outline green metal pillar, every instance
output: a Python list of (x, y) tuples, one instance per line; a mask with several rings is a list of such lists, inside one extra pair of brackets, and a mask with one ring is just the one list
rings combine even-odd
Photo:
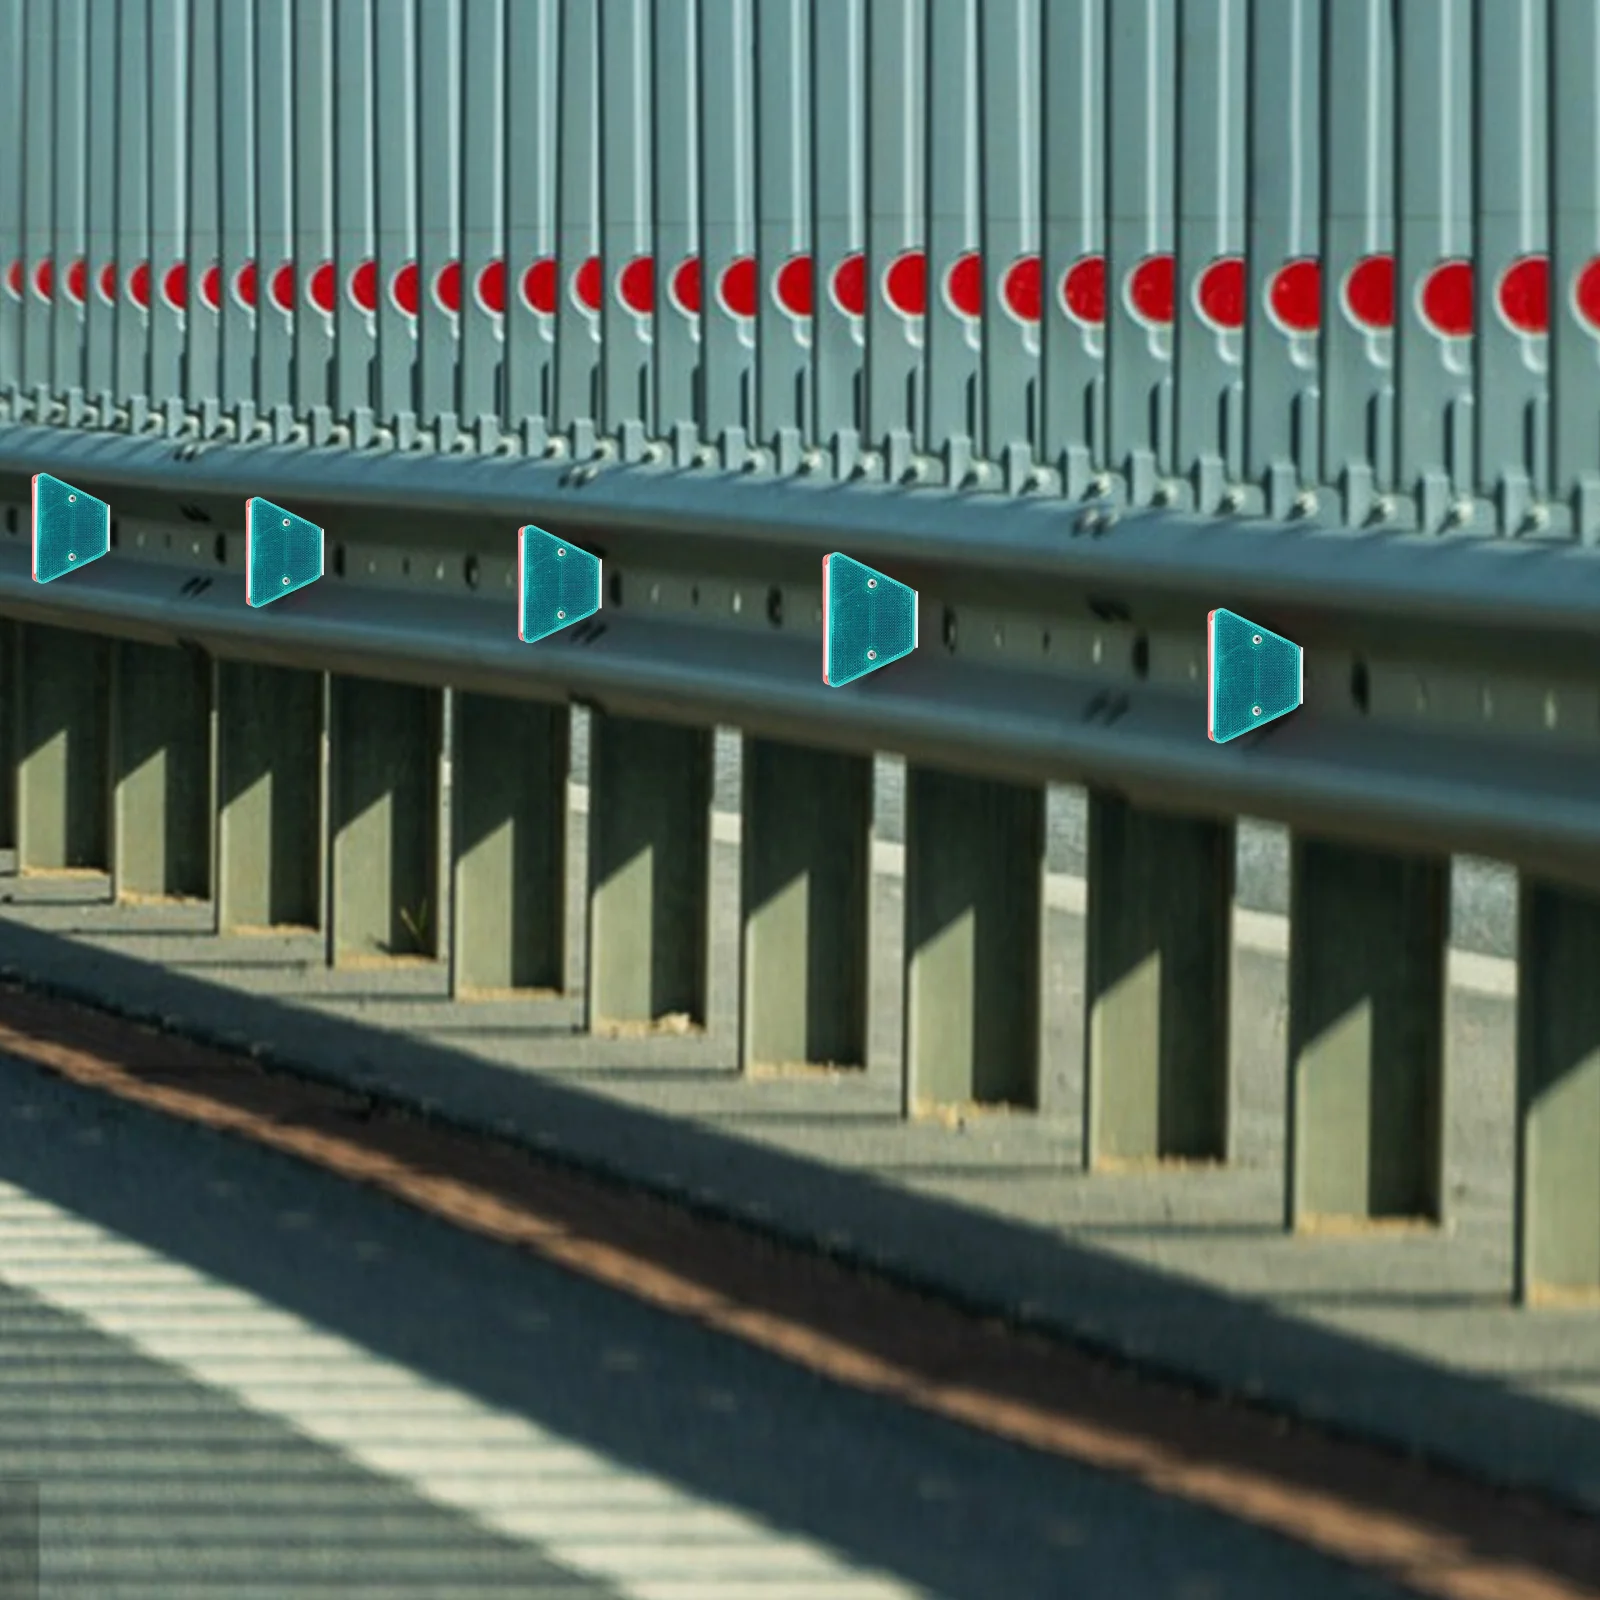
[(1444, 1032), (1449, 883), (1449, 861), (1381, 852), (1297, 837), (1292, 843), (1289, 981), (1289, 1116), (1287, 1221), (1295, 1229), (1401, 1222), (1438, 1222), (1443, 1216)]
[(566, 984), (566, 859), (570, 713), (568, 707), (459, 693), (454, 703), (451, 804), (453, 824), (453, 934), (450, 943), (452, 992), (459, 997), (525, 990), (562, 991)]
[(589, 842), (588, 1025), (647, 1024), (674, 1015), (703, 1026), (708, 1010), (709, 846), (714, 744), (712, 731), (628, 719), (596, 712), (591, 717)]
[(211, 885), (211, 661), (199, 652), (119, 641), (112, 645), (111, 734), (111, 854), (114, 898), (207, 898)]
[(1600, 898), (1565, 888), (1526, 881), (1521, 886), (1518, 979), (1516, 1241), (1516, 1292), (1523, 1303), (1600, 1303), (1600, 980)]
[(819, 1065), (865, 1067), (866, 1050), (873, 781), (871, 759), (747, 737), (744, 744), (741, 885), (743, 943), (740, 1042), (741, 1066)]
[(1089, 798), (1084, 1157), (1090, 1169), (1161, 1160), (1224, 1161), (1229, 1141), (1229, 993), (1234, 839), (1232, 826), (1210, 820), (1144, 811), (1113, 795), (1092, 791)]
[(443, 691), (426, 687), (339, 676), (330, 679), (329, 762), (330, 874), (327, 952), (330, 965), (409, 956), (433, 959), (442, 955), (439, 864)]
[(216, 813), (216, 929), (221, 932), (282, 927), (318, 928), (323, 925), (325, 675), (321, 673), (229, 661), (216, 662), (213, 684)]
[(1035, 1109), (1039, 1099), (1045, 806), (1044, 791), (908, 765), (906, 775), (905, 919), (905, 1103), (908, 1114), (941, 1105), (1008, 1105)]
[(109, 866), (108, 773), (110, 645), (103, 637), (29, 624), (18, 626), (14, 659), (17, 863), (19, 871), (107, 870)]

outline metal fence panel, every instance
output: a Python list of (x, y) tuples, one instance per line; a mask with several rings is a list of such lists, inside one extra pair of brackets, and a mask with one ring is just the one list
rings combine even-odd
[(181, 390), (189, 409), (197, 415), (202, 437), (212, 437), (221, 429), (219, 308), (221, 304), (219, 186), (221, 132), (217, 66), (219, 43), (218, 14), (221, 0), (191, 0), (188, 47), (182, 60), (188, 95), (186, 224), (183, 251), (185, 262), (185, 344)]
[(460, 269), (462, 80), (461, 0), (426, 0), (417, 10), (418, 263), (420, 276), (418, 295), (419, 408), (421, 426), (434, 430), (440, 449), (453, 447), (460, 414), (459, 328), (463, 291)]
[(293, 308), (295, 405), (300, 416), (309, 420), (313, 444), (327, 443), (331, 429), (334, 314), (337, 299), (334, 239), (334, 178), (338, 156), (334, 138), (333, 104), (335, 97), (332, 0), (295, 0), (293, 46), (293, 147), (294, 285)]
[(1321, 0), (1284, 0), (1279, 4), (1254, 7), (1251, 18), (1248, 238), (1250, 306), (1247, 339), (1247, 474), (1262, 493), (1267, 514), (1282, 518), (1305, 506), (1299, 495), (1320, 478), (1319, 345), (1322, 305), (1320, 246), (1320, 98)]
[(598, 22), (594, 6), (586, 0), (565, 0), (561, 17), (558, 128), (556, 374), (556, 426), (568, 437), (574, 456), (585, 460), (595, 452), (600, 407), (599, 378), (600, 305), (603, 293), (603, 270), (600, 257)]
[(289, 438), (293, 420), (291, 383), (294, 351), (295, 288), (293, 155), (294, 120), (292, 12), (289, 0), (256, 0), (255, 80), (256, 228), (255, 288), (256, 302), (256, 400), (277, 441)]
[(506, 288), (504, 233), (504, 162), (507, 152), (499, 132), (504, 124), (506, 84), (504, 73), (505, 14), (503, 0), (466, 0), (463, 42), (462, 161), (460, 300), (461, 416), (482, 447), (494, 448), (504, 416), (501, 382)]
[(133, 431), (142, 431), (148, 407), (149, 385), (149, 308), (151, 292), (149, 250), (148, 180), (149, 165), (147, 79), (148, 21), (143, 0), (124, 0), (119, 12), (117, 108), (118, 112), (115, 280), (117, 331), (115, 387), (119, 404), (126, 408)]
[(377, 408), (380, 419), (403, 449), (412, 443), (417, 423), (417, 314), (420, 291), (417, 257), (417, 38), (415, 10), (411, 0), (389, 0), (375, 9), (376, 245)]
[(337, 91), (334, 98), (333, 296), (334, 364), (332, 412), (351, 428), (351, 443), (360, 449), (370, 442), (373, 419), (373, 386), (379, 282), (375, 251), (374, 24), (372, 0), (340, 0), (334, 11), (334, 52)]
[(1186, 480), (1186, 497), (1199, 511), (1214, 513), (1244, 476), (1244, 420), (1243, 359), (1246, 288), (1244, 253), (1247, 18), (1243, 0), (1185, 0), (1179, 21), (1177, 138), (1175, 471)]
[(186, 259), (187, 239), (187, 109), (188, 7), (184, 0), (150, 0), (149, 39), (150, 146), (149, 233), (150, 396), (153, 404), (162, 409), (169, 432), (182, 426), (189, 282)]
[(23, 46), (26, 0), (0, 0), (0, 394), (20, 383), (22, 371), (22, 309), (26, 275), (23, 218), (23, 190), (26, 72)]
[[(24, 255), (22, 381), (30, 395), (49, 397), (51, 386), (53, 305), (49, 277), (54, 239), (53, 214), (54, 208), (52, 142), (54, 134), (55, 84), (54, 80), (55, 16), (54, 0), (30, 0), (24, 43), (25, 74), (23, 142), (23, 221)], [(50, 420), (47, 413), (37, 420)]]
[(544, 449), (552, 411), (555, 312), (558, 303), (555, 222), (559, 0), (518, 0), (506, 10), (506, 74), (504, 171), (506, 183), (505, 414), (529, 451)]
[(601, 204), (600, 257), (604, 270), (601, 307), (603, 427), (618, 440), (622, 460), (638, 461), (653, 430), (653, 329), (655, 306), (652, 179), (652, 20), (648, 0), (606, 0), (600, 12), (601, 160)]
[(699, 171), (702, 367), (702, 433), (728, 466), (742, 465), (754, 428), (753, 364), (759, 268), (755, 260), (754, 171), (754, 27), (750, 0), (699, 0)]
[(1397, 9), (1397, 380), (1402, 402), (1398, 408), (1397, 468), (1400, 485), (1415, 496), (1417, 520), (1426, 532), (1472, 520), (1471, 495), (1476, 482), (1473, 413), (1473, 334), (1475, 290), (1472, 255), (1472, 55), (1475, 18), (1470, 0), (1419, 0)]
[(911, 0), (867, 0), (866, 75), (866, 267), (863, 299), (865, 312), (865, 444), (884, 455), (884, 471), (893, 482), (909, 469), (913, 443), (922, 437), (926, 398), (922, 356), (928, 285), (926, 244), (924, 148), (927, 41), (925, 8)]
[[(982, 454), (1002, 466), (1004, 487), (1016, 493), (1027, 485), (1038, 453), (1039, 320), (1039, 98), (1042, 91), (1038, 0), (987, 0), (980, 13), (981, 107), (980, 191), (982, 198), (981, 264)], [(947, 276), (942, 297), (964, 314), (962, 285)]]
[(1132, 505), (1149, 505), (1172, 468), (1173, 385), (1171, 372), (1175, 286), (1174, 205), (1175, 0), (1135, 0), (1134, 7), (1115, 7), (1107, 42), (1107, 175), (1106, 274), (1108, 454)]
[(969, 477), (975, 458), (984, 455), (982, 381), (985, 326), (982, 321), (985, 172), (981, 120), (988, 106), (980, 103), (980, 0), (952, 0), (929, 11), (927, 26), (926, 216), (927, 282), (924, 326), (927, 397), (919, 448), (934, 456), (943, 453), (948, 481), (959, 486)]
[(84, 0), (61, 0), (56, 10), (54, 177), (52, 242), (50, 250), (53, 333), (51, 363), (53, 395), (67, 399), (66, 422), (76, 423), (83, 381), (83, 328), (82, 295), (86, 221), (86, 20)]
[(812, 60), (828, 66), (812, 76), (812, 233), (814, 268), (812, 333), (813, 349), (814, 439), (832, 455), (835, 473), (845, 477), (856, 468), (863, 422), (864, 306), (867, 293), (864, 146), (866, 105), (864, 0), (812, 0)]
[(1059, 474), (1064, 493), (1076, 499), (1095, 489), (1106, 466), (1105, 325), (1107, 298), (1105, 247), (1105, 161), (1106, 131), (1105, 0), (1054, 0), (1044, 8), (1042, 53), (1046, 86), (1041, 106), (1043, 222), (1042, 231), (1042, 431), (1044, 460)]
[(253, 428), (256, 392), (255, 381), (257, 300), (255, 146), (256, 101), (255, 84), (255, 0), (230, 0), (220, 7), (218, 37), (219, 154), (221, 402), (241, 435)]
[(764, 0), (755, 8), (756, 212), (756, 255), (758, 266), (756, 321), (757, 436), (781, 473), (796, 471), (811, 430), (811, 355), (815, 272), (811, 219), (811, 0)]
[(1550, 114), (1550, 310), (1553, 322), (1550, 356), (1551, 491), (1570, 506), (1573, 529), (1585, 544), (1600, 541), (1600, 327), (1600, 196), (1596, 189), (1596, 173), (1600, 171), (1600, 98), (1596, 92), (1600, 45), (1600, 13), (1590, 0), (1551, 0), (1547, 85)]
[(1356, 0), (1330, 8), (1326, 20), (1323, 71), (1323, 136), (1325, 152), (1322, 229), (1322, 462), (1325, 481), (1337, 490), (1344, 519), (1359, 527), (1382, 515), (1386, 499), (1395, 487), (1394, 319), (1395, 315), (1394, 204), (1394, 9), (1388, 0)]

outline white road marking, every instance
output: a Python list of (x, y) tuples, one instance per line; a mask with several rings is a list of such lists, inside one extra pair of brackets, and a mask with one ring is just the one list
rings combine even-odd
[(234, 1286), (225, 1285), (8, 1184), (0, 1183), (0, 1279), (259, 1413), (272, 1417), (437, 1504), (465, 1514), (487, 1530), (535, 1545), (549, 1560), (610, 1584), (631, 1600), (908, 1600), (927, 1591), (858, 1567), (820, 1545), (690, 1494), (378, 1356)]

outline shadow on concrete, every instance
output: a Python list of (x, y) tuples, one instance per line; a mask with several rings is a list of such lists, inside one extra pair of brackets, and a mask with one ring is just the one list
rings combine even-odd
[[(494, 1064), (460, 1050), (233, 990), (15, 923), (0, 921), (0, 974), (144, 1020), (161, 1020), (197, 1038), (498, 1136), (813, 1247), (990, 1315), (997, 1313), (1111, 1356), (1451, 1464), (1492, 1483), (1530, 1488), (1589, 1511), (1600, 1509), (1600, 1415), (1537, 1398), (1490, 1377), (1453, 1370), (1100, 1251), (1048, 1231), (750, 1142), (694, 1122), (628, 1105), (542, 1074)], [(93, 1197), (88, 1192), (64, 1199), (77, 1207)], [(1558, 1365), (1574, 1366), (1570, 1348)]]

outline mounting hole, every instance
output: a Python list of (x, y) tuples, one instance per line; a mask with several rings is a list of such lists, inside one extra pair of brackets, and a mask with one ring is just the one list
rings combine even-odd
[(1141, 634), (1134, 639), (1132, 650), (1132, 666), (1137, 677), (1144, 679), (1148, 676), (1149, 666), (1149, 641), (1147, 635)]
[(1252, 706), (1252, 716), (1260, 716), (1262, 713), (1262, 709), (1260, 705)]
[(877, 652), (873, 649), (868, 649), (866, 653), (866, 657), (869, 661), (876, 660)]
[(1370, 699), (1370, 685), (1368, 668), (1365, 662), (1359, 660), (1353, 663), (1351, 671), (1351, 698), (1356, 707), (1364, 714), (1369, 711)]
[(867, 587), (870, 589), (875, 589), (877, 585), (877, 581), (874, 577), (867, 580)]
[(68, 495), (68, 503), (75, 503), (77, 498), (75, 493), (73, 493)]
[(225, 534), (220, 533), (215, 536), (213, 548), (215, 560), (220, 564), (226, 564), (227, 558), (227, 543)]
[(781, 627), (783, 623), (783, 593), (780, 587), (774, 586), (769, 588), (766, 599), (766, 615), (769, 622), (773, 627)]
[(609, 575), (608, 586), (610, 602), (614, 607), (621, 607), (623, 599), (623, 582), (621, 572), (614, 571)]
[(466, 557), (463, 567), (463, 573), (465, 582), (468, 587), (474, 589), (478, 587), (480, 579), (480, 564), (478, 559), (475, 555)]
[(943, 610), (941, 632), (942, 642), (947, 650), (954, 652), (957, 644), (957, 620), (955, 611), (947, 605)]
[(558, 609), (556, 613), (557, 620), (565, 621), (566, 617), (566, 613), (564, 609)]
[(291, 526), (291, 519), (287, 518), (283, 518), (283, 525), (286, 529)]
[(698, 585), (692, 585), (690, 591), (690, 601), (692, 607), (698, 607), (700, 603), (700, 590)]
[(1261, 634), (1257, 633), (1252, 636), (1252, 643), (1259, 646), (1263, 641)]
[(334, 546), (332, 561), (332, 568), (335, 575), (342, 578), (345, 574), (346, 566), (346, 555), (345, 548), (342, 543)]
[(113, 519), (110, 524), (110, 536), (109, 540), (111, 547), (115, 548), (118, 545), (120, 536), (120, 525), (118, 519)]
[(286, 574), (282, 579), (282, 586), (286, 588), (290, 585), (290, 577)]
[(409, 556), (402, 556), (400, 564), (400, 569), (403, 576), (409, 576), (411, 573), (411, 560)]
[(70, 562), (75, 562), (76, 558), (75, 552), (70, 552), (69, 550), (67, 558)]
[(555, 553), (558, 558), (564, 558), (566, 554), (566, 550), (565, 547), (558, 547)]

